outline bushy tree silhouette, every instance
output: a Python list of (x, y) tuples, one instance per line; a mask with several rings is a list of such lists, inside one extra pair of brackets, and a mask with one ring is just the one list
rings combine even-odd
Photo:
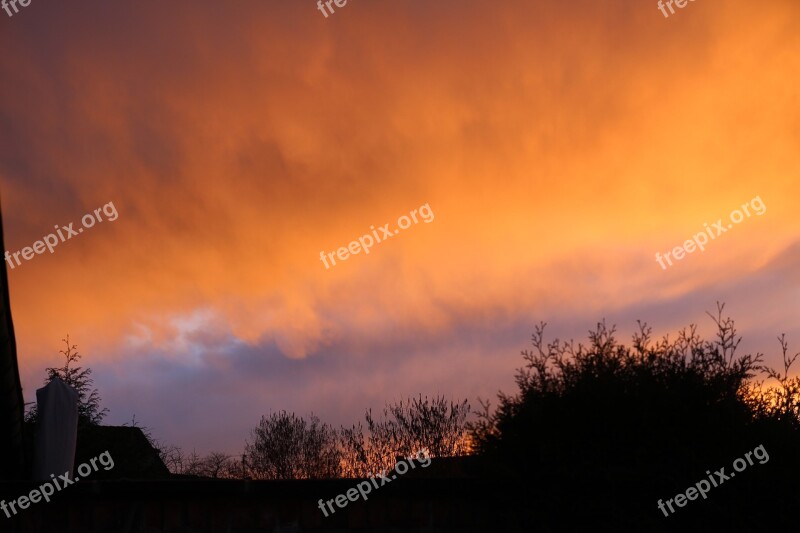
[[(533, 349), (521, 352), (527, 364), (516, 375), (517, 395), (499, 395), (499, 407), (492, 413), (486, 401), (478, 422), (471, 426), (478, 450), (484, 456), (489, 475), (524, 478), (528, 487), (515, 509), (535, 509), (536, 523), (557, 529), (575, 525), (599, 524), (618, 531), (700, 530), (711, 531), (762, 528), (765, 523), (788, 524), (788, 514), (781, 514), (788, 504), (797, 505), (800, 441), (798, 437), (798, 382), (787, 377), (793, 359), (785, 357), (785, 371), (781, 375), (762, 366), (763, 354), (736, 356), (739, 340), (732, 319), (722, 317), (724, 306), (718, 304), (716, 340), (703, 342), (693, 325), (680, 331), (675, 340), (651, 341), (651, 328), (641, 322), (630, 347), (616, 343), (615, 329), (602, 322), (589, 335), (589, 345), (544, 340), (545, 323), (536, 326), (532, 338)], [(773, 462), (753, 467), (703, 500), (665, 518), (655, 501), (672, 497), (704, 477), (707, 470), (725, 466), (762, 443), (770, 454)], [(779, 381), (781, 389), (766, 389), (751, 381), (760, 371)]]

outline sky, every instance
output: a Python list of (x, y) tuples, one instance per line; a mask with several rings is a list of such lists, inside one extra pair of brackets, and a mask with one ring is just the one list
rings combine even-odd
[[(260, 417), (283, 409), (348, 426), (362, 419), (365, 410), (418, 394), (476, 401), (515, 390), (513, 379), (536, 323), (546, 321), (550, 338), (583, 340), (599, 320), (618, 325), (618, 340), (628, 342), (640, 318), (662, 336), (694, 323), (708, 336), (718, 300), (744, 337), (739, 353), (762, 352), (773, 366), (781, 362), (777, 334), (786, 333), (793, 354), (800, 350), (800, 237), (796, 218), (800, 201), (799, 4), (794, 0), (694, 2), (665, 18), (654, 2), (601, 1), (351, 0), (325, 17), (312, 0), (135, 2), (88, 0), (58, 3), (35, 0), (10, 18), (0, 10), (0, 186), (7, 252), (19, 252), (53, 233), (54, 249), (6, 260), (25, 400), (32, 402), (49, 366), (58, 366), (67, 333), (91, 369), (111, 425), (136, 420), (160, 440), (189, 449), (239, 453)], [(673, 250), (704, 231), (708, 242), (679, 259)]]

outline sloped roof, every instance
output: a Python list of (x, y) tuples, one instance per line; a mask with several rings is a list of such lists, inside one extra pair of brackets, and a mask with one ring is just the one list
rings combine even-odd
[(125, 426), (87, 426), (79, 429), (75, 462), (76, 469), (81, 464), (108, 451), (114, 463), (114, 467), (107, 471), (98, 463), (99, 470), (91, 474), (90, 479), (96, 480), (107, 479), (151, 479), (168, 478), (170, 473), (160, 458), (157, 451), (151, 445), (140, 428)]

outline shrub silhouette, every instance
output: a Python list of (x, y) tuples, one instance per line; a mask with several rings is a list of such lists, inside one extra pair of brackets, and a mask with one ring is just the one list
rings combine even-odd
[[(787, 509), (798, 508), (798, 382), (787, 377), (791, 362), (783, 339), (785, 374), (763, 367), (763, 354), (736, 356), (739, 341), (732, 319), (722, 317), (724, 306), (718, 304), (716, 340), (703, 342), (693, 325), (680, 331), (675, 340), (651, 341), (651, 328), (641, 322), (630, 347), (617, 343), (614, 329), (601, 322), (589, 335), (589, 345), (544, 340), (545, 323), (536, 326), (532, 338), (533, 349), (521, 352), (527, 364), (517, 374), (518, 395), (499, 395), (499, 408), (491, 414), (487, 403), (472, 431), (489, 475), (524, 478), (529, 487), (510, 508), (531, 510), (534, 525), (568, 531), (577, 524), (595, 524), (621, 531), (724, 530), (762, 530), (765, 524), (791, 524)], [(732, 462), (763, 443), (772, 462), (750, 466), (738, 478), (712, 490), (705, 500), (697, 499), (666, 518), (656, 506), (657, 499), (670, 499), (723, 466), (730, 472)], [(751, 380), (762, 372), (779, 381), (780, 387), (767, 389)]]

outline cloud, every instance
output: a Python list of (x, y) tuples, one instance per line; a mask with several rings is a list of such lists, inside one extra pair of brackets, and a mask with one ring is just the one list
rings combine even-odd
[[(193, 405), (239, 429), (267, 406), (285, 404), (348, 421), (384, 394), (410, 394), (438, 387), (453, 394), (487, 394), (510, 384), (519, 350), (540, 318), (575, 336), (604, 316), (629, 323), (638, 318), (677, 328), (725, 299), (759, 340), (797, 324), (794, 276), (796, 233), (798, 110), (790, 73), (798, 72), (797, 4), (787, 0), (759, 7), (737, 0), (724, 8), (699, 3), (666, 21), (653, 5), (629, 6), (583, 1), (564, 3), (442, 1), (430, 4), (404, 2), (354, 3), (326, 20), (311, 3), (241, 2), (221, 8), (218, 2), (171, 3), (148, 9), (136, 3), (87, 1), (75, 6), (33, 4), (0, 31), (0, 72), (7, 81), (0, 92), (0, 176), (7, 247), (15, 251), (112, 200), (120, 216), (11, 272), (11, 287), (24, 383), (29, 399), (45, 368), (56, 363), (59, 341), (68, 331), (79, 345), (115, 411), (142, 404), (138, 417), (157, 419), (178, 440), (211, 433), (207, 422), (190, 415)], [(665, 273), (652, 259), (759, 194), (769, 210)], [(319, 260), (319, 251), (331, 251), (428, 202), (437, 218), (327, 270)], [(217, 392), (201, 400), (184, 392), (194, 381)]]

